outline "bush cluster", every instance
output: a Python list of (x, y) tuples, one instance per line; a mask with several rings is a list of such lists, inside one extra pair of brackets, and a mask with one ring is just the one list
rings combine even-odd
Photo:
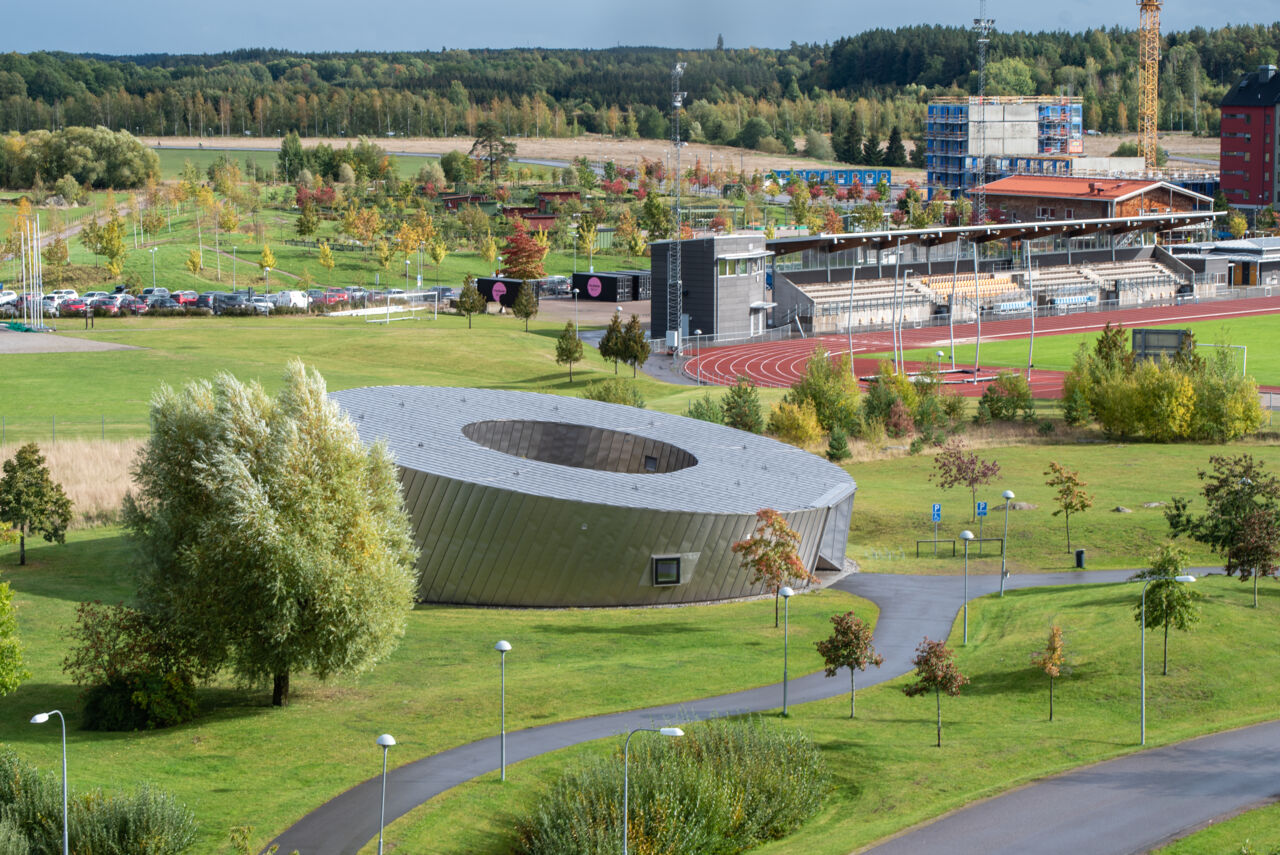
[[(143, 786), (132, 794), (106, 797), (101, 791), (70, 794), (68, 805), (68, 824), (74, 852), (107, 855), (177, 855), (190, 849), (195, 840), (197, 824), (191, 811), (164, 792)], [(62, 803), (60, 778), (53, 775), (42, 775), (32, 766), (22, 761), (11, 751), (0, 752), (0, 851), (8, 855), (37, 855), (60, 852), (62, 848)]]
[[(829, 787), (829, 777), (817, 749), (800, 733), (770, 729), (758, 719), (743, 721), (718, 721), (692, 728), (683, 738), (634, 740), (630, 762), (629, 842), (633, 852), (694, 852), (704, 855), (727, 855), (744, 851), (764, 841), (783, 837), (819, 809)], [(583, 855), (616, 851), (621, 837), (622, 759), (620, 755), (569, 771), (518, 825), (515, 851), (521, 855)]]
[(992, 420), (1003, 421), (1012, 421), (1020, 416), (1027, 422), (1033, 421), (1035, 417), (1034, 406), (1029, 384), (1022, 373), (1015, 371), (1001, 371), (995, 382), (989, 383), (980, 400), (975, 420), (984, 423)]
[(645, 408), (645, 401), (635, 383), (621, 378), (611, 378), (590, 383), (580, 395), (583, 399), (633, 406), (639, 408)]

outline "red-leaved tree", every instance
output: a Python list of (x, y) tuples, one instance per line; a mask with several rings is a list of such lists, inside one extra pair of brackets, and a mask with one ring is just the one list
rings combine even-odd
[(768, 590), (775, 595), (775, 629), (778, 625), (778, 598), (782, 587), (791, 579), (808, 582), (817, 580), (806, 569), (798, 554), (800, 536), (776, 510), (765, 508), (757, 512), (758, 523), (752, 537), (734, 543), (731, 548), (734, 553), (741, 555), (742, 567), (751, 573), (751, 585), (763, 583)]
[(856, 670), (864, 670), (871, 665), (878, 667), (883, 664), (883, 657), (876, 653), (872, 642), (873, 632), (871, 626), (855, 616), (853, 610), (841, 615), (834, 615), (829, 619), (833, 625), (832, 635), (826, 639), (816, 642), (816, 646), (826, 665), (825, 671), (826, 677), (834, 677), (842, 666), (849, 669), (851, 682), (851, 695), (850, 718), (855, 718)]
[(942, 724), (940, 698), (944, 692), (950, 696), (958, 696), (961, 687), (970, 681), (961, 673), (954, 662), (954, 653), (941, 641), (932, 641), (926, 637), (917, 648), (917, 656), (912, 660), (916, 670), (917, 682), (903, 688), (904, 692), (909, 698), (934, 691), (937, 705), (937, 747), (941, 747)]
[(960, 439), (953, 439), (947, 443), (934, 459), (935, 471), (929, 478), (936, 481), (943, 490), (959, 486), (965, 486), (971, 490), (971, 520), (976, 518), (976, 494), (979, 487), (990, 484), (999, 474), (1000, 468), (996, 460), (986, 461), (973, 452), (966, 452), (964, 444)]
[(502, 275), (528, 281), (538, 279), (545, 275), (543, 262), (548, 250), (528, 233), (523, 218), (516, 217), (512, 221), (512, 234), (507, 238), (503, 252), (503, 260), (505, 264), (500, 271)]

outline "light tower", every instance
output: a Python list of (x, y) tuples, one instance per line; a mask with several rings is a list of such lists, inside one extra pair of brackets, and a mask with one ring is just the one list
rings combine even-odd
[[(979, 95), (978, 99), (980, 144), (977, 173), (977, 185), (975, 189), (974, 222), (980, 224), (985, 222), (987, 218), (986, 191), (985, 192), (987, 158), (986, 145), (986, 120), (985, 97), (987, 57), (990, 33), (994, 28), (994, 19), (986, 17), (986, 0), (980, 0), (980, 17), (973, 19), (973, 28), (977, 35), (979, 67)], [(970, 127), (973, 123), (972, 105), (970, 111)]]
[(1157, 167), (1158, 68), (1160, 55), (1160, 25), (1159, 18), (1162, 0), (1137, 0), (1140, 12), (1139, 38), (1139, 149), (1145, 160), (1146, 169), (1152, 170)]
[(673, 68), (671, 80), (672, 126), (672, 141), (675, 151), (674, 163), (675, 179), (674, 236), (668, 255), (667, 288), (668, 307), (667, 322), (667, 342), (677, 348), (681, 343), (682, 286), (681, 231), (682, 216), (681, 205), (681, 174), (680, 159), (681, 151), (680, 126), (680, 114), (685, 93), (679, 89), (681, 79), (686, 66), (685, 62), (677, 62)]

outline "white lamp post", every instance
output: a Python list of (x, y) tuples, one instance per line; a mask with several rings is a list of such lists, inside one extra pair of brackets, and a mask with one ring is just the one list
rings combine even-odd
[(263, 268), (264, 274), (264, 284), (265, 292), (269, 295), (269, 275), (271, 268), (268, 266)]
[(383, 748), (383, 755), (382, 786), (381, 793), (381, 807), (378, 842), (378, 855), (383, 855), (383, 831), (385, 824), (385, 805), (386, 787), (387, 753), (389, 748), (397, 743), (391, 734), (382, 734), (377, 739), (377, 744)]
[(232, 250), (233, 254), (233, 294), (236, 289), (236, 260), (237, 262), (236, 253), (237, 247), (233, 244)]
[[(698, 359), (700, 344), (695, 344), (695, 352), (694, 356), (696, 364), (697, 380), (697, 385), (701, 386), (700, 371), (700, 362)], [(695, 329), (694, 333), (695, 337), (700, 337), (703, 332), (699, 329)]]
[(964, 542), (964, 580), (963, 629), (963, 643), (967, 646), (968, 630), (968, 562), (969, 542), (973, 540), (974, 536), (972, 532), (968, 530), (963, 530), (960, 535)]
[(784, 660), (783, 683), (783, 700), (782, 713), (783, 717), (788, 716), (788, 699), (787, 694), (788, 674), (789, 612), (789, 600), (795, 593), (793, 589), (788, 586), (783, 586), (779, 592), (784, 601)]
[(501, 653), (501, 696), (500, 743), (500, 758), (501, 780), (505, 782), (505, 758), (506, 754), (505, 747), (505, 654), (513, 648), (506, 640), (501, 640), (495, 644), (494, 649)]
[(578, 337), (578, 299), (579, 289), (575, 288), (572, 291), (574, 303), (574, 321), (575, 337)]
[[(1146, 715), (1145, 698), (1145, 597), (1149, 584), (1157, 579), (1147, 579), (1144, 583), (1142, 591), (1140, 628), (1141, 636), (1141, 660), (1140, 665), (1141, 669), (1140, 688), (1141, 700), (1140, 723), (1140, 744), (1145, 746)], [(1179, 583), (1191, 583), (1196, 581), (1196, 577), (1189, 575), (1179, 575), (1172, 578)]]
[(936, 354), (938, 368), (941, 373), (942, 370), (942, 364), (944, 355), (944, 351), (940, 350), (937, 350), (935, 356)]
[(153, 246), (149, 250), (151, 257), (151, 262), (153, 277), (153, 292), (157, 284), (156, 283), (155, 255), (158, 248)]
[(1001, 494), (1005, 500), (1004, 527), (1004, 537), (1002, 541), (1001, 559), (1000, 596), (1003, 597), (1005, 590), (1005, 581), (1008, 575), (1007, 566), (1007, 546), (1009, 506), (1015, 495), (1013, 491), (1007, 489)]
[(406, 258), (404, 264), (405, 262), (405, 291), (408, 292), (409, 288), (409, 275), (411, 263), (410, 259)]
[(631, 737), (640, 732), (655, 732), (663, 736), (674, 737), (679, 737), (684, 735), (683, 729), (676, 727), (664, 727), (659, 729), (649, 728), (637, 728), (629, 732), (624, 744), (624, 810), (622, 834), (623, 840), (623, 855), (627, 855), (628, 851), (629, 790), (629, 744)]
[(39, 724), (46, 723), (51, 715), (57, 715), (60, 719), (62, 731), (62, 785), (63, 807), (63, 855), (69, 855), (68, 809), (67, 754), (65, 728), (65, 718), (59, 710), (54, 710), (46, 713), (39, 713), (30, 718), (30, 723)]

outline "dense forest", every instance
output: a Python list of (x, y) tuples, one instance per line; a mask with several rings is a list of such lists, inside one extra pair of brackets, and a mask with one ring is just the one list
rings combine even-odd
[[(208, 55), (145, 55), (120, 57), (50, 53), (0, 55), (0, 128), (11, 131), (99, 125), (141, 134), (274, 136), (293, 129), (303, 136), (472, 135), (480, 122), (493, 119), (510, 135), (569, 136), (584, 132), (666, 137), (671, 67), (678, 60), (689, 63), (681, 87), (688, 92), (688, 135), (711, 142), (735, 142), (751, 118), (761, 118), (773, 132), (763, 143), (785, 147), (805, 131), (836, 132), (856, 112), (866, 130), (885, 136), (894, 125), (916, 134), (929, 97), (976, 92), (975, 35), (960, 27), (916, 26), (869, 31), (824, 45), (793, 45), (787, 49), (446, 50), (442, 52), (315, 54), (259, 49)], [(1079, 32), (993, 33), (987, 87), (991, 94), (1072, 94), (1084, 97), (1086, 126), (1106, 131), (1131, 130), (1137, 110), (1137, 32), (1115, 28)], [(1167, 33), (1162, 42), (1160, 127), (1216, 133), (1218, 99), (1242, 74), (1280, 57), (1280, 23)]]

